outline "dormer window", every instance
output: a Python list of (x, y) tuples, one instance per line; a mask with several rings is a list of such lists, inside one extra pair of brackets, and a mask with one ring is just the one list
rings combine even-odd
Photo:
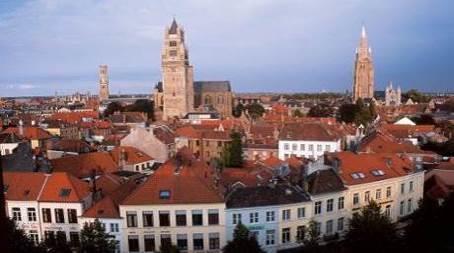
[(170, 199), (170, 191), (168, 190), (161, 190), (159, 194), (159, 198), (162, 199)]

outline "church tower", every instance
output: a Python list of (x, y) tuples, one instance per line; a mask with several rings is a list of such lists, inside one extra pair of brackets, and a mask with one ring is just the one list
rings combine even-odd
[(367, 98), (373, 98), (374, 94), (374, 68), (373, 66), (371, 50), (368, 44), (367, 36), (365, 27), (363, 25), (362, 29), (360, 41), (359, 46), (356, 50), (355, 59), (353, 87), (352, 93), (353, 97), (353, 101), (356, 102), (360, 98), (364, 99)]
[(100, 65), (99, 68), (99, 101), (101, 102), (108, 99), (109, 97), (109, 89), (108, 70), (108, 66), (106, 65)]
[(188, 51), (185, 45), (184, 31), (177, 23), (174, 19), (170, 27), (166, 28), (164, 39), (164, 43), (161, 56), (162, 60), (161, 64), (163, 99), (163, 120), (168, 120), (176, 117), (180, 118), (185, 116), (189, 112), (193, 111), (194, 107), (193, 67), (189, 63)]

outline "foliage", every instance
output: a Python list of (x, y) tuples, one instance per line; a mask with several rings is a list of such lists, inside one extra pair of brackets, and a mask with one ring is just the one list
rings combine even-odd
[(124, 110), (122, 105), (118, 102), (111, 102), (111, 104), (110, 102), (105, 110), (104, 109), (103, 115), (104, 117), (108, 117), (118, 111), (121, 112)]
[(318, 246), (318, 242), (320, 238), (320, 234), (318, 230), (317, 229), (317, 223), (315, 220), (311, 220), (309, 223), (307, 234), (307, 236), (304, 240), (304, 244), (306, 245), (306, 248), (313, 248), (317, 246)]
[(242, 114), (245, 109), (245, 106), (244, 108), (243, 104), (240, 103), (236, 105), (233, 110), (233, 116), (237, 118), (241, 117)]
[(234, 233), (233, 240), (228, 242), (228, 244), (223, 248), (223, 252), (226, 253), (260, 253), (264, 252), (260, 247), (255, 237), (250, 235), (249, 231), (243, 224), (239, 223), (236, 227), (234, 231)]
[(354, 123), (358, 125), (362, 124), (367, 125), (377, 116), (376, 109), (374, 103), (370, 103), (368, 106), (364, 103), (362, 99), (358, 99), (357, 104), (344, 104), (340, 106), (338, 114), (338, 120), (347, 123)]
[(160, 253), (180, 253), (180, 251), (177, 246), (176, 246), (172, 244), (163, 244), (165, 245), (161, 245), (160, 249)]
[(263, 106), (257, 103), (254, 103), (250, 104), (245, 107), (249, 115), (255, 120), (261, 117), (265, 112), (265, 110)]
[(232, 140), (230, 145), (227, 145), (224, 149), (222, 153), (222, 158), (224, 167), (241, 167), (243, 163), (243, 156), (242, 145), (241, 134), (238, 132), (232, 132), (230, 136)]
[(153, 118), (154, 114), (154, 106), (152, 102), (152, 101), (145, 99), (139, 99), (133, 104), (125, 106), (123, 106), (118, 102), (111, 102), (107, 107), (104, 112), (103, 116), (108, 117), (116, 112), (142, 112), (147, 114), (148, 118)]
[(428, 114), (423, 114), (418, 117), (413, 117), (410, 119), (418, 125), (434, 125), (435, 123), (435, 122), (432, 116)]
[(113, 240), (113, 236), (106, 233), (101, 223), (97, 218), (93, 223), (85, 223), (81, 232), (81, 253), (105, 253), (114, 252), (116, 247), (117, 241)]
[(308, 116), (311, 117), (332, 117), (334, 114), (334, 109), (330, 106), (327, 104), (318, 104), (309, 109)]
[(435, 152), (440, 155), (445, 156), (454, 156), (454, 138), (452, 138), (447, 141), (448, 142), (440, 143), (429, 142), (421, 146), (421, 149)]
[(387, 216), (381, 212), (381, 208), (379, 204), (373, 201), (371, 201), (368, 206), (363, 207), (359, 213), (353, 215), (353, 217), (350, 221), (349, 230), (347, 233), (345, 238), (347, 246), (351, 252), (395, 252), (397, 245), (397, 236), (395, 230), (395, 226)]
[(47, 252), (54, 253), (72, 253), (72, 252), (71, 248), (66, 239), (66, 238), (65, 234), (56, 232), (56, 236), (49, 238), (47, 238), (44, 242), (43, 246), (47, 249)]
[(304, 114), (298, 109), (297, 109), (293, 111), (293, 116), (296, 117), (304, 117)]
[[(23, 230), (18, 228), (13, 220), (7, 218), (6, 223), (6, 227), (2, 228), (3, 232), (3, 236), (6, 236), (6, 240), (7, 245), (3, 245), (3, 249), (5, 252), (10, 249), (10, 252), (25, 253), (43, 253), (47, 251), (41, 246), (36, 246), (32, 240), (27, 236)], [(9, 247), (9, 249), (5, 249), (5, 247)]]
[(409, 99), (410, 99), (414, 102), (419, 103), (426, 103), (430, 101), (430, 97), (424, 95), (417, 90), (416, 89), (412, 89), (408, 91), (407, 92), (402, 94), (403, 97), (408, 100)]

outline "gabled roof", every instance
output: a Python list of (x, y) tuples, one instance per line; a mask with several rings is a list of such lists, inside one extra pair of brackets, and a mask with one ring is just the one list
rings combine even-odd
[(59, 120), (64, 121), (70, 123), (79, 123), (83, 121), (85, 119), (96, 119), (99, 117), (99, 113), (95, 111), (88, 111), (84, 112), (71, 112), (55, 113), (51, 115), (51, 119), (54, 120)]
[[(213, 203), (223, 203), (223, 198), (214, 185), (214, 181), (212, 171), (204, 162), (193, 160), (181, 163), (180, 167), (174, 158), (165, 163), (152, 175), (135, 191), (122, 202), (122, 205), (148, 205), (171, 204), (190, 204)], [(175, 172), (178, 166), (178, 173)]]
[(82, 178), (91, 176), (92, 170), (96, 170), (96, 174), (110, 173), (114, 172), (118, 170), (118, 165), (114, 161), (112, 157), (109, 153), (105, 152), (95, 152), (91, 153), (88, 153), (75, 156), (68, 156), (56, 159), (50, 160), (53, 171), (67, 172), (77, 177)]
[(38, 127), (22, 127), (22, 131), (20, 127), (10, 127), (6, 129), (1, 133), (13, 133), (22, 138), (24, 138), (30, 140), (39, 140), (48, 139), (52, 137), (52, 135), (48, 132)]
[(200, 94), (204, 92), (231, 92), (231, 86), (229, 81), (195, 81), (194, 84), (194, 91), (196, 94)]
[(3, 172), (5, 190), (4, 191), (6, 200), (11, 200), (26, 201), (37, 200), (46, 180), (46, 174), (39, 172)]
[(391, 135), (385, 132), (381, 131), (375, 131), (362, 139), (359, 145), (358, 150), (360, 152), (387, 153), (404, 154), (402, 153), (417, 154), (433, 154), (432, 152), (426, 151), (421, 150), (419, 147), (407, 142), (401, 142), (397, 139)]
[(150, 161), (154, 159), (148, 155), (140, 150), (134, 147), (128, 146), (118, 146), (120, 147), (115, 147), (111, 152), (112, 157), (115, 163), (119, 164), (121, 159), (124, 159), (125, 163), (128, 164), (133, 165), (139, 163), (149, 162)]
[(49, 177), (44, 187), (41, 195), (38, 201), (47, 202), (80, 202), (89, 195), (90, 192), (88, 183), (85, 182), (67, 173), (63, 172), (53, 172)]
[(333, 131), (326, 127), (322, 124), (318, 123), (295, 123), (291, 124), (286, 124), (280, 133), (279, 138), (281, 140), (294, 140), (327, 141), (336, 141), (340, 139)]
[(334, 170), (330, 169), (324, 170), (318, 170), (314, 172), (307, 176), (307, 182), (309, 187), (309, 193), (314, 195), (319, 194), (329, 193), (342, 191), (346, 189), (340, 177)]

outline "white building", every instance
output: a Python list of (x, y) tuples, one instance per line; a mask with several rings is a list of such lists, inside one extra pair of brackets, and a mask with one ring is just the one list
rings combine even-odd
[(123, 237), (122, 252), (150, 252), (159, 250), (161, 246), (176, 245), (180, 250), (190, 252), (206, 251), (213, 252), (219, 252), (225, 244), (225, 229), (224, 222), (225, 204), (222, 196), (216, 188), (210, 168), (204, 163), (189, 157), (181, 160), (172, 159), (165, 163), (142, 185), (120, 204), (120, 216), (124, 218), (122, 223)]
[(315, 158), (322, 156), (326, 152), (335, 152), (341, 150), (341, 138), (322, 124), (316, 123), (309, 123), (303, 124), (297, 123), (299, 124), (288, 124), (282, 129), (279, 136), (278, 152), (280, 160), (285, 160), (294, 154), (298, 157)]

